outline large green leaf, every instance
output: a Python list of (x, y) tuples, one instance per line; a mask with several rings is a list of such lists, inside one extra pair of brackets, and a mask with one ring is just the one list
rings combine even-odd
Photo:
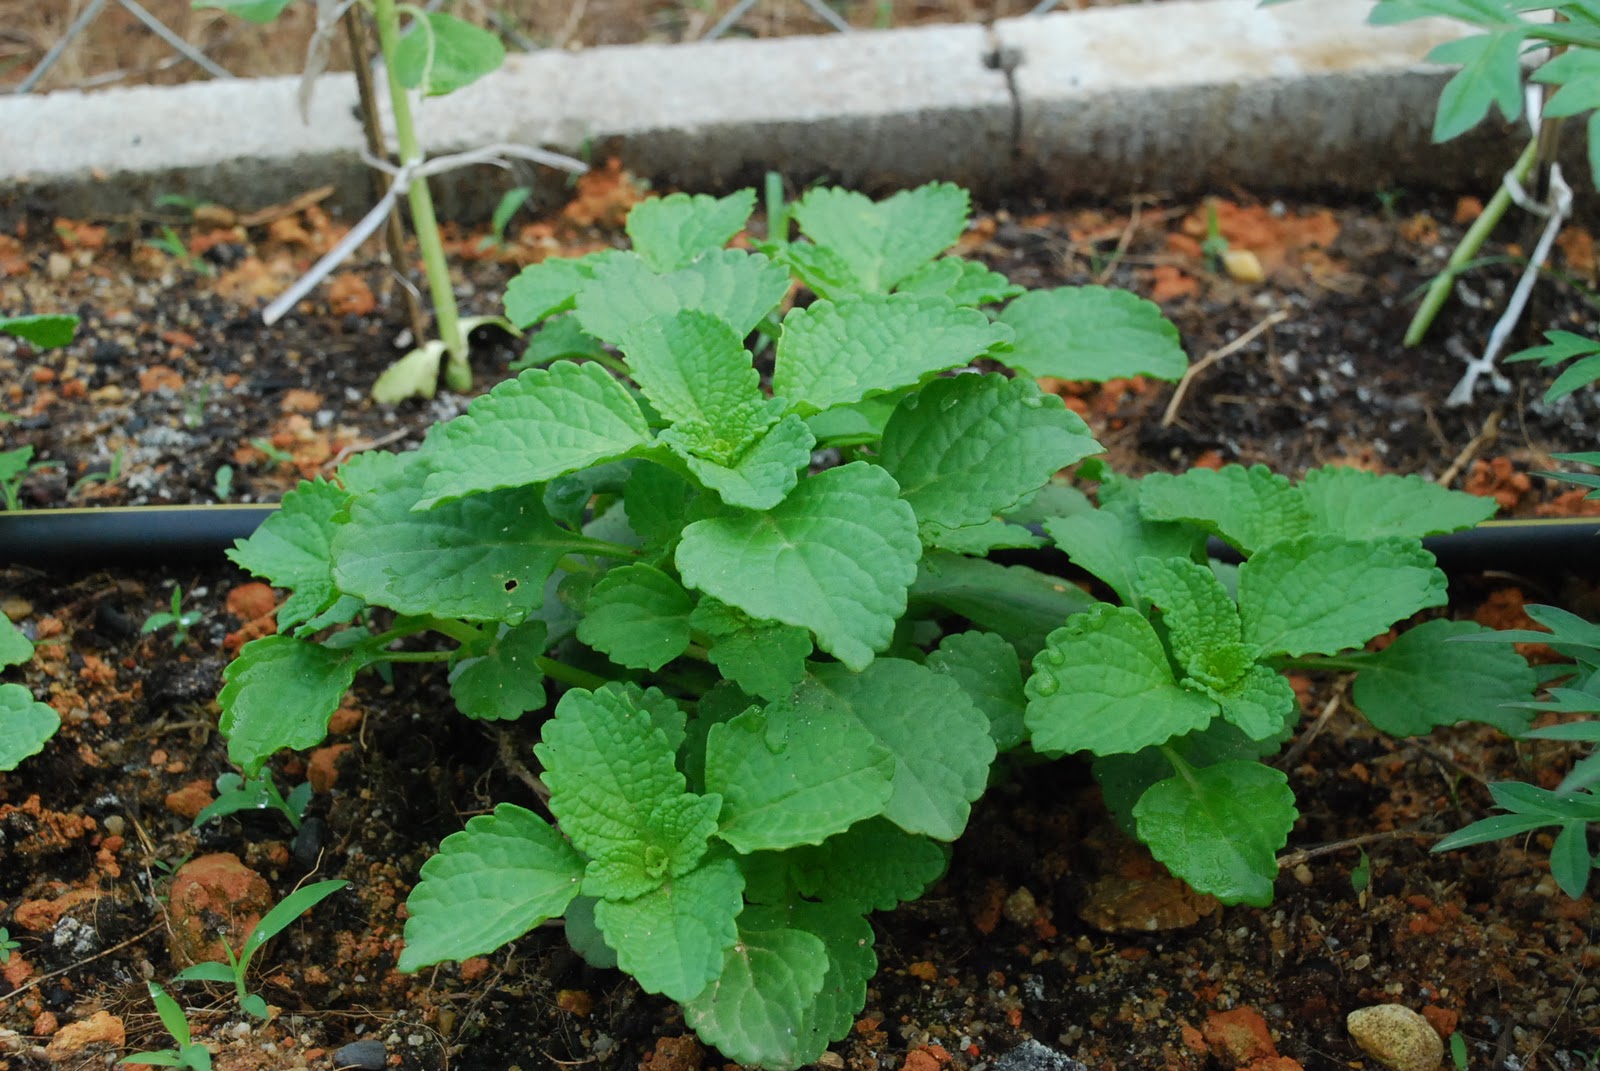
[(474, 401), (467, 412), (431, 432), (421, 452), (428, 472), (416, 509), (427, 509), (481, 492), (536, 483), (622, 456), (648, 441), (649, 431), (644, 415), (622, 384), (599, 364), (562, 362), (545, 369), (529, 369)]
[(1445, 604), (1447, 597), (1445, 578), (1435, 565), (1433, 556), (1414, 540), (1345, 541), (1336, 537), (1312, 535), (1270, 545), (1239, 568), (1239, 605), (1244, 642), (1256, 645), (1267, 655), (1331, 654), (1357, 647), (1422, 608)]
[(635, 326), (688, 309), (698, 310), (723, 320), (742, 338), (786, 297), (790, 281), (786, 269), (763, 256), (732, 249), (706, 253), (678, 270), (657, 275), (638, 255), (618, 254), (595, 265), (592, 279), (582, 285), (575, 302), (576, 314), (585, 331), (608, 342), (619, 344)]
[(1085, 749), (1097, 755), (1131, 753), (1203, 727), (1219, 712), (1215, 701), (1177, 685), (1160, 639), (1145, 618), (1132, 608), (1098, 604), (1086, 613), (1073, 615), (1064, 626), (1051, 633), (1044, 650), (1034, 659), (1034, 672), (1025, 685), (1028, 703), (1025, 719), (1035, 750), (1056, 755)]
[(1534, 712), (1513, 705), (1528, 702), (1536, 686), (1536, 674), (1510, 644), (1472, 644), (1453, 641), (1456, 636), (1492, 634), (1494, 630), (1469, 622), (1433, 620), (1406, 631), (1379, 653), (1358, 655), (1362, 665), (1352, 691), (1352, 700), (1366, 718), (1381, 731), (1397, 737), (1425, 735), (1437, 727), (1470, 720), (1490, 724), (1517, 736), (1529, 728)]
[[(603, 250), (580, 257), (551, 257), (522, 269), (507, 285), (504, 297), (506, 318), (518, 328), (527, 328), (546, 318), (573, 309), (578, 292), (594, 277), (594, 269), (601, 261), (624, 255), (614, 250)], [(575, 316), (566, 322), (577, 328)]]
[(905, 610), (907, 589), (915, 577), (921, 546), (911, 508), (899, 498), (895, 482), (879, 467), (856, 462), (810, 476), (770, 511), (709, 518), (689, 525), (677, 549), (676, 562), (685, 584), (740, 608), (753, 617), (811, 629), (821, 647), (853, 668), (862, 668), (891, 641), (895, 622)]
[(589, 863), (585, 871), (582, 890), (585, 895), (607, 900), (633, 900), (659, 889), (665, 882), (688, 873), (697, 866), (706, 853), (717, 827), (722, 801), (718, 795), (683, 794), (665, 799), (651, 811), (637, 839), (607, 850), (605, 854)]
[(679, 455), (697, 480), (729, 506), (755, 510), (771, 509), (780, 503), (798, 483), (801, 471), (808, 467), (816, 440), (807, 424), (794, 414), (789, 414), (723, 461), (700, 456), (698, 444), (679, 436), (677, 427), (663, 431), (660, 439)]
[(1127, 291), (1088, 286), (1031, 291), (1009, 303), (999, 320), (1014, 329), (1013, 351), (1004, 357), (1007, 363), (1035, 377), (1099, 381), (1143, 375), (1172, 381), (1181, 377), (1189, 364), (1176, 329), (1162, 314), (1158, 306)]
[(756, 619), (736, 608), (708, 596), (697, 605), (690, 618), (691, 627), (709, 636), (708, 658), (726, 678), (751, 695), (773, 700), (786, 696), (805, 675), (805, 660), (812, 652), (813, 646), (809, 630), (773, 621)]
[(35, 701), (30, 690), (19, 684), (0, 684), (0, 771), (11, 771), (23, 760), (39, 752), (60, 727), (61, 721), (54, 709), (43, 703)]
[(668, 878), (659, 888), (630, 901), (601, 900), (595, 907), (595, 920), (608, 945), (616, 950), (619, 967), (633, 976), (642, 988), (686, 1005), (724, 972), (724, 958), (741, 937), (735, 922), (743, 906), (743, 877), (731, 859), (716, 858), (682, 875)]
[(652, 566), (637, 564), (618, 567), (608, 572), (592, 590), (577, 631), (578, 638), (625, 667), (655, 670), (685, 652), (690, 642), (689, 616), (695, 604), (686, 591), (673, 578)]
[(1043, 646), (1046, 636), (1072, 614), (1086, 609), (1096, 601), (1072, 582), (1019, 565), (1004, 566), (998, 563), (935, 550), (924, 558), (910, 595), (918, 602), (937, 606), (961, 616), (981, 628), (1001, 635), (1019, 651), (1032, 652)]
[(515, 627), (500, 626), (495, 639), (489, 646), (455, 663), (450, 670), (449, 679), (451, 695), (460, 711), (470, 717), (481, 720), (513, 719), (544, 706), (546, 698), (542, 671), (538, 662), (547, 644), (547, 624), (541, 620), (530, 620)]
[(389, 60), (399, 82), (407, 88), (420, 89), (427, 96), (445, 95), (472, 83), (497, 69), (505, 59), (504, 46), (496, 34), (445, 13), (427, 12), (415, 20)]
[(226, 555), (236, 564), (277, 587), (292, 589), (291, 593), (277, 612), (277, 625), (281, 632), (309, 619), (331, 604), (339, 593), (332, 576), (331, 545), (337, 526), (334, 519), (351, 497), (345, 489), (319, 479), (304, 482), (283, 496), (279, 510), (270, 515), (247, 539), (237, 541)]
[(844, 903), (859, 912), (892, 909), (900, 903), (916, 900), (944, 873), (949, 861), (949, 848), (929, 837), (908, 833), (881, 816), (864, 821), (816, 846), (802, 846), (781, 854), (798, 892), (817, 901)]
[(584, 864), (577, 852), (542, 818), (514, 804), (500, 804), (491, 815), (479, 815), (468, 822), (465, 829), (443, 839), (438, 852), (425, 863), (406, 904), (405, 943), (399, 959), (398, 968), (406, 972), (447, 960), (460, 961), (493, 951), (561, 913), (578, 893)]
[(721, 317), (689, 308), (636, 325), (618, 343), (628, 360), (630, 372), (658, 413), (674, 424), (688, 424), (704, 430), (704, 437), (720, 441), (717, 448), (700, 451), (710, 457), (730, 457), (776, 420), (777, 414), (767, 415), (769, 407), (760, 389), (760, 378), (738, 334)]
[(836, 255), (867, 293), (885, 293), (957, 241), (965, 228), (970, 205), (966, 191), (950, 183), (931, 183), (913, 190), (901, 191), (878, 203), (859, 193), (837, 188), (815, 187), (793, 206), (793, 215), (803, 234)]
[(954, 304), (974, 307), (1002, 302), (1025, 293), (1027, 289), (1011, 283), (1002, 275), (979, 263), (951, 256), (928, 263), (896, 285), (896, 292), (948, 297)]
[(948, 299), (903, 294), (866, 296), (819, 302), (786, 315), (776, 351), (772, 390), (804, 415), (911, 385), (936, 372), (963, 366), (1010, 340), (1010, 328), (992, 323), (978, 310), (953, 306)]
[(1240, 642), (1241, 634), (1239, 614), (1233, 601), (1210, 567), (1183, 557), (1157, 558), (1147, 557), (1139, 560), (1138, 589), (1161, 613), (1173, 655), (1179, 666), (1186, 668), (1215, 649)]
[(850, 713), (895, 759), (891, 796), (882, 809), (883, 815), (905, 831), (953, 842), (965, 828), (972, 803), (983, 793), (995, 754), (988, 719), (951, 677), (902, 659), (879, 658), (858, 674), (836, 664), (817, 665), (789, 702), (805, 717), (822, 717), (822, 711), (837, 709)]
[(750, 710), (727, 722), (711, 726), (706, 745), (705, 786), (724, 798), (718, 836), (742, 853), (818, 843), (883, 810), (892, 793), (891, 781), (896, 771), (895, 759), (852, 714), (832, 706), (773, 703), (764, 710)]
[(1394, 537), (1415, 538), (1469, 528), (1493, 516), (1497, 505), (1494, 498), (1452, 491), (1416, 476), (1383, 475), (1349, 467), (1326, 466), (1308, 471), (1300, 488), (1312, 512), (1317, 533), (1355, 540)]
[(327, 735), (329, 721), (367, 659), (358, 649), (336, 650), (305, 640), (275, 634), (246, 643), (224, 671), (225, 684), (218, 698), (222, 711), (219, 727), (227, 740), (229, 758), (252, 778), (272, 754), (281, 748), (306, 749), (320, 744)]
[(796, 1059), (814, 1061), (821, 1056), (827, 1044), (848, 1035), (865, 1004), (868, 983), (877, 971), (877, 958), (873, 950), (875, 936), (873, 928), (861, 912), (843, 904), (796, 901), (788, 906), (788, 922), (796, 931), (810, 933), (823, 941), (828, 958), (828, 972), (803, 1020), (804, 1024), (796, 1043)]
[(1131, 496), (1105, 503), (1099, 508), (1046, 519), (1043, 528), (1073, 563), (1101, 580), (1126, 604), (1137, 605), (1138, 596), (1138, 564), (1141, 558), (1194, 558), (1203, 547), (1204, 533), (1189, 525), (1148, 520), (1139, 516), (1136, 502)]
[(1186, 771), (1149, 787), (1133, 809), (1139, 835), (1155, 857), (1198, 892), (1211, 894), (1226, 904), (1245, 903), (1262, 907), (1270, 905), (1277, 871), (1276, 852), (1282, 848), (1298, 814), (1284, 773), (1254, 761), (1232, 761)]
[(1231, 464), (1216, 470), (1196, 468), (1177, 475), (1154, 473), (1139, 481), (1139, 509), (1145, 520), (1191, 523), (1219, 536), (1248, 555), (1269, 544), (1316, 531), (1316, 518), (1302, 491), (1263, 465), (1243, 466)]
[(1033, 381), (991, 374), (958, 376), (934, 381), (902, 401), (884, 430), (878, 461), (895, 479), (920, 520), (955, 528), (983, 523), (1044, 485), (1058, 470), (1102, 449), (1080, 417), (1054, 395), (1044, 395)]
[(1019, 662), (1014, 648), (1001, 636), (991, 632), (969, 631), (945, 636), (935, 651), (929, 653), (926, 664), (929, 668), (952, 677), (974, 703), (988, 717), (990, 734), (999, 752), (1008, 751), (1020, 745), (1027, 735), (1023, 719), (1026, 703)]
[(640, 202), (629, 211), (626, 228), (635, 252), (656, 272), (665, 273), (683, 267), (702, 254), (721, 249), (743, 228), (754, 207), (755, 190), (746, 188), (723, 198), (677, 193)]
[(34, 647), (23, 632), (4, 615), (0, 613), (0, 668), (24, 664), (33, 657)]

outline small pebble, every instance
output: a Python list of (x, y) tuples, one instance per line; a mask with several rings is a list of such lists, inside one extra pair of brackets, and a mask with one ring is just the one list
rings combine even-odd
[(382, 1071), (386, 1065), (387, 1053), (384, 1045), (381, 1041), (368, 1039), (351, 1043), (338, 1049), (333, 1055), (333, 1062), (336, 1067), (359, 1069), (363, 1071)]
[(1051, 1049), (1036, 1040), (1029, 1039), (997, 1060), (993, 1065), (993, 1071), (1088, 1071), (1084, 1064), (1061, 1053)]
[(1443, 1042), (1428, 1020), (1411, 1009), (1399, 1004), (1385, 1004), (1355, 1010), (1347, 1015), (1347, 1029), (1351, 1036), (1364, 1051), (1394, 1071), (1437, 1071), (1444, 1058)]
[(1236, 281), (1247, 283), (1259, 283), (1265, 280), (1264, 270), (1256, 254), (1248, 250), (1230, 250), (1222, 255), (1223, 265), (1228, 275)]

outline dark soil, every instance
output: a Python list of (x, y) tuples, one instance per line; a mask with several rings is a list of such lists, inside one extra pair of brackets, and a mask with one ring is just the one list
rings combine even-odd
[[(391, 685), (363, 676), (327, 749), (273, 764), (280, 786), (311, 779), (317, 789), (300, 835), (272, 811), (188, 827), (227, 764), (213, 702), (229, 649), (270, 624), (271, 595), (217, 557), (145, 569), (0, 567), (0, 606), (41, 644), (34, 665), (11, 673), (63, 715), (63, 730), (42, 753), (0, 779), (0, 922), (21, 945), (0, 968), (0, 1071), (106, 1066), (108, 1056), (168, 1045), (144, 987), (178, 971), (192, 902), (169, 873), (181, 862), (231, 852), (268, 885), (229, 865), (201, 918), (212, 925), (278, 900), (304, 879), (346, 878), (352, 886), (316, 908), (259, 957), (253, 983), (279, 1011), (266, 1026), (244, 1018), (221, 986), (179, 990), (219, 1069), (331, 1068), (372, 1054), (340, 1047), (372, 1039), (383, 1066), (410, 1068), (710, 1068), (671, 1003), (642, 994), (624, 975), (585, 967), (551, 927), (491, 956), (406, 977), (394, 971), (406, 892), (437, 841), (498, 802), (536, 803), (516, 772), (539, 727), (469, 724), (454, 716), (442, 674), (404, 666)], [(1466, 1040), (1470, 1068), (1591, 1069), (1600, 1041), (1593, 900), (1567, 901), (1548, 874), (1546, 837), (1434, 856), (1429, 843), (1489, 811), (1484, 781), (1517, 778), (1553, 786), (1573, 756), (1560, 744), (1513, 744), (1490, 729), (1463, 728), (1402, 742), (1375, 733), (1345, 706), (1340, 680), (1303, 681), (1306, 722), (1285, 766), (1302, 808), (1271, 909), (1222, 908), (1194, 897), (1111, 832), (1087, 771), (1071, 761), (1013, 769), (977, 808), (947, 877), (922, 901), (876, 919), (880, 968), (857, 1026), (820, 1067), (978, 1071), (1030, 1038), (1096, 1069), (1335, 1069), (1370, 1065), (1343, 1029), (1347, 1012), (1401, 1002)], [(1197, 361), (1281, 311), (1286, 316), (1197, 376), (1168, 425), (1169, 384), (1057, 384), (1129, 472), (1258, 460), (1290, 474), (1333, 461), (1431, 477), (1499, 497), (1509, 515), (1566, 514), (1593, 504), (1530, 472), (1556, 467), (1549, 454), (1593, 448), (1600, 413), (1590, 392), (1545, 407), (1548, 372), (1512, 365), (1509, 394), (1484, 386), (1472, 406), (1444, 408), (1466, 352), (1480, 345), (1516, 279), (1514, 263), (1474, 272), (1422, 348), (1398, 347), (1414, 298), (1461, 231), (1457, 205), (1400, 199), (1393, 207), (1221, 202), (1217, 215), (1233, 249), (1255, 252), (1266, 279), (1239, 281), (1203, 262), (1205, 207), (1155, 202), (1056, 209), (1020, 205), (983, 213), (963, 247), (1028, 287), (1104, 282), (1159, 296)], [(339, 236), (341, 226), (303, 206), (274, 221), (239, 221), (216, 209), (179, 228), (192, 254), (177, 258), (143, 243), (161, 234), (154, 220), (64, 221), (28, 214), (23, 233), (0, 237), (0, 310), (78, 312), (85, 322), (72, 346), (42, 353), (0, 338), (4, 447), (32, 444), (48, 467), (23, 484), (27, 508), (273, 500), (296, 481), (374, 444), (403, 449), (467, 398), (377, 407), (364, 394), (405, 330), (386, 268), (358, 263), (281, 325), (264, 329), (252, 310)], [(617, 182), (587, 186), (566, 216), (524, 226), (502, 252), (472, 260), (476, 236), (455, 246), (464, 305), (489, 313), (518, 261), (618, 241), (615, 216), (631, 194)], [(1593, 559), (1528, 577), (1500, 574), (1453, 577), (1451, 615), (1516, 626), (1523, 598), (1593, 611)], [(1541, 329), (1593, 330), (1593, 252), (1575, 229), (1529, 318)], [(166, 609), (173, 582), (202, 617), (183, 643), (138, 631), (148, 614)], [(498, 379), (522, 345), (491, 336), (475, 354), (481, 388)], [(1371, 884), (1352, 880), (1365, 850)]]

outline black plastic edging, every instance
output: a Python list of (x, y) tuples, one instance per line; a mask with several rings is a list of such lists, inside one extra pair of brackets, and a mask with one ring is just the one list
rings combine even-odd
[[(273, 505), (213, 505), (125, 507), (0, 512), (0, 564), (89, 568), (112, 563), (175, 563), (190, 559), (218, 558), (238, 539), (247, 538), (277, 507)], [(1541, 520), (1490, 521), (1470, 530), (1426, 538), (1423, 542), (1446, 573), (1471, 573), (1494, 569), (1533, 574), (1600, 572), (1600, 516)], [(1042, 550), (1004, 555), (1004, 559), (1059, 574), (1068, 566), (1060, 551)], [(1218, 559), (1238, 561), (1237, 552), (1214, 538), (1207, 549)]]

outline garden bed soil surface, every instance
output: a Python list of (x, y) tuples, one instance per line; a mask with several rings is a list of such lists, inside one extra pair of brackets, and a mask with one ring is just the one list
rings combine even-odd
[[(182, 986), (180, 995), (220, 1069), (371, 1067), (483, 1069), (582, 1067), (694, 1071), (724, 1064), (693, 1041), (676, 1009), (615, 972), (587, 968), (548, 927), (495, 954), (409, 976), (395, 971), (406, 894), (438, 840), (502, 801), (538, 806), (521, 776), (538, 723), (469, 724), (454, 713), (442, 671), (402, 666), (392, 685), (364, 677), (349, 696), (327, 747), (273, 763), (279, 785), (316, 788), (300, 834), (270, 811), (189, 827), (228, 765), (215, 725), (220, 671), (240, 642), (271, 629), (274, 594), (216, 557), (133, 570), (92, 561), (49, 571), (0, 568), (0, 606), (40, 644), (34, 664), (9, 673), (62, 714), (61, 734), (0, 782), (0, 922), (19, 945), (0, 968), (0, 1070), (104, 1067), (110, 1055), (168, 1046), (144, 983), (169, 981), (195, 951), (195, 928), (243, 924), (305, 880), (350, 880), (259, 956), (253, 984), (278, 1011), (266, 1025), (245, 1018), (222, 987)], [(1463, 727), (1411, 742), (1377, 734), (1349, 709), (1339, 679), (1298, 680), (1306, 718), (1283, 763), (1301, 808), (1271, 908), (1223, 907), (1193, 896), (1112, 831), (1086, 768), (1073, 761), (1010, 768), (978, 806), (946, 877), (920, 902), (874, 919), (880, 968), (854, 1030), (818, 1066), (868, 1071), (1078, 1066), (1001, 1059), (1030, 1039), (1090, 1068), (1285, 1071), (1377, 1066), (1346, 1035), (1345, 1015), (1367, 1005), (1402, 1003), (1465, 1041), (1470, 1068), (1591, 1069), (1600, 1038), (1595, 904), (1562, 897), (1548, 873), (1545, 837), (1432, 856), (1431, 841), (1488, 813), (1484, 781), (1518, 778), (1553, 786), (1573, 757), (1561, 744), (1513, 744), (1488, 728)], [(980, 213), (961, 247), (1028, 287), (1105, 282), (1160, 300), (1197, 360), (1261, 329), (1199, 374), (1165, 421), (1175, 388), (1160, 383), (1053, 384), (1091, 423), (1118, 468), (1137, 473), (1240, 460), (1296, 475), (1328, 461), (1425, 476), (1499, 498), (1507, 516), (1564, 515), (1597, 505), (1539, 475), (1555, 452), (1592, 449), (1598, 410), (1588, 393), (1545, 407), (1546, 372), (1513, 365), (1511, 389), (1451, 410), (1441, 403), (1508, 297), (1517, 266), (1502, 262), (1471, 274), (1423, 347), (1398, 347), (1415, 292), (1441, 264), (1473, 206), (1406, 198), (1347, 205), (1280, 204), (1234, 195), (1213, 205), (1233, 257), (1231, 273), (1202, 256), (1208, 207), (1151, 200), (1062, 209), (1017, 204)], [(309, 200), (245, 218), (217, 205), (174, 223), (186, 250), (156, 249), (157, 219), (61, 220), (24, 212), (0, 242), (0, 310), (78, 312), (84, 323), (71, 346), (46, 353), (0, 339), (4, 446), (33, 445), (46, 467), (22, 485), (27, 508), (270, 500), (358, 449), (413, 447), (429, 424), (461, 410), (463, 396), (378, 407), (364, 394), (405, 331), (390, 272), (371, 259), (348, 267), (283, 323), (265, 329), (253, 313), (343, 232)], [(505, 245), (481, 252), (477, 234), (452, 243), (464, 305), (487, 314), (519, 262), (619, 243), (619, 220), (638, 190), (620, 173), (599, 171), (560, 216), (514, 225)], [(1593, 557), (1575, 568), (1453, 577), (1450, 614), (1512, 627), (1526, 598), (1595, 613)], [(1595, 264), (1588, 235), (1573, 227), (1531, 313), (1541, 328), (1587, 329)], [(139, 632), (149, 614), (167, 609), (173, 582), (200, 619), (183, 642)], [(474, 354), (480, 389), (495, 383), (523, 345), (495, 335)]]

